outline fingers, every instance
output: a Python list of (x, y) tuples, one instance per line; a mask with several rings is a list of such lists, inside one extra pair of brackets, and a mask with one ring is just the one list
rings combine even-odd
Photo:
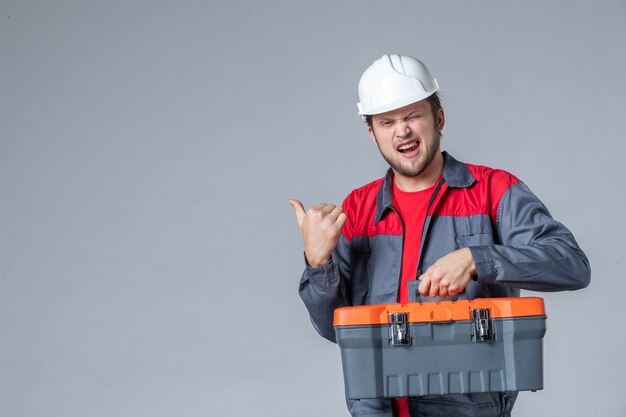
[(343, 208), (341, 206), (337, 206), (333, 204), (319, 204), (315, 206), (314, 205), (313, 209), (318, 209), (324, 215), (328, 215), (331, 220), (336, 221), (343, 212)]
[(330, 217), (336, 222), (340, 223), (338, 227), (341, 227), (345, 221), (346, 217), (342, 207), (340, 206), (336, 206), (329, 214)]
[(471, 252), (468, 248), (462, 248), (454, 251), (442, 257), (433, 264), (419, 277), (420, 283), (418, 290), (422, 296), (434, 297), (438, 297), (456, 296), (463, 291), (476, 271)]
[(419, 277), (420, 283), (418, 287), (418, 292), (423, 296), (432, 298), (437, 297), (442, 297), (440, 298), (457, 296), (462, 291), (457, 284), (450, 283), (448, 279), (439, 277), (427, 271), (427, 272)]
[(310, 208), (313, 210), (317, 210), (325, 213), (326, 214), (330, 213), (333, 210), (337, 207), (339, 207), (334, 204), (324, 203), (319, 203), (314, 205)]
[(294, 199), (289, 199), (289, 203), (294, 209), (296, 217), (297, 222), (300, 228), (302, 225), (302, 223), (306, 215), (303, 204), (298, 200)]
[(310, 229), (312, 226), (314, 229), (325, 230), (333, 234), (339, 234), (347, 218), (342, 207), (332, 204), (321, 203), (313, 206), (306, 210), (301, 202), (296, 199), (289, 199), (288, 202), (293, 207), (298, 225), (304, 234), (304, 229)]
[(437, 297), (442, 297), (453, 296), (457, 294), (449, 290), (448, 285), (442, 280), (436, 279), (430, 275), (425, 274), (419, 277), (420, 283), (418, 287), (418, 292), (423, 296), (432, 298)]
[(340, 228), (341, 228), (347, 219), (347, 218), (346, 214), (342, 211), (339, 215), (337, 219), (337, 222)]
[(440, 286), (439, 291), (438, 297), (444, 298), (448, 296), (449, 294), (447, 287)]
[(300, 230), (303, 238), (305, 255), (309, 265), (314, 268), (319, 267), (327, 263), (341, 236), (342, 227), (346, 220), (346, 216), (341, 206), (337, 206), (333, 204), (318, 204), (311, 207), (305, 211), (304, 207), (300, 201), (292, 199), (288, 202), (294, 209)]
[(431, 281), (430, 286), (430, 288), (428, 294), (429, 297), (432, 298), (439, 296), (440, 292), (440, 287), (439, 282), (435, 281)]
[(424, 275), (423, 275), (419, 277), (420, 283), (418, 287), (418, 291), (422, 296), (426, 296), (429, 294), (430, 288), (430, 280)]
[(459, 289), (459, 285), (451, 284), (446, 279), (438, 280), (429, 275), (425, 274), (419, 277), (420, 283), (418, 287), (418, 292), (423, 296), (432, 298), (437, 297), (453, 297), (459, 295), (464, 289)]
[[(322, 203), (312, 206), (309, 210), (305, 212), (303, 206), (299, 201), (295, 200), (290, 200), (290, 205), (292, 201), (299, 203), (302, 208), (302, 212), (304, 215), (317, 216), (321, 220), (325, 218), (331, 221), (331, 223), (339, 222), (339, 227), (341, 227), (345, 221), (346, 217), (341, 206), (337, 206), (334, 204), (330, 204)], [(304, 219), (304, 216), (301, 218)]]
[(418, 278), (421, 281), (418, 290), (420, 294), (431, 298), (440, 297), (454, 296), (458, 294), (458, 285), (451, 283), (448, 277), (440, 272), (436, 266), (428, 269), (425, 273)]

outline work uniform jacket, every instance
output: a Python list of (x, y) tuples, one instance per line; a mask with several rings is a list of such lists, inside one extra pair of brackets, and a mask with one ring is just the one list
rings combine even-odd
[[(553, 219), (547, 209), (525, 184), (505, 171), (459, 162), (444, 151), (444, 171), (430, 198), (422, 234), (417, 277), (441, 257), (457, 249), (468, 247), (472, 254), (478, 275), (469, 282), (464, 292), (447, 300), (519, 296), (520, 289), (543, 291), (573, 290), (587, 286), (590, 280), (589, 262), (568, 229)], [(355, 190), (344, 200), (343, 208), (347, 218), (338, 244), (329, 263), (319, 268), (306, 267), (300, 282), (299, 293), (309, 312), (313, 325), (320, 335), (334, 342), (333, 311), (338, 307), (398, 302), (402, 262), (404, 227), (398, 211), (392, 204), (393, 173), (390, 169), (385, 177)], [(466, 416), (489, 417), (509, 415), (517, 393), (484, 393), (480, 394), (430, 396), (409, 398), (409, 409), (414, 416)], [(348, 408), (353, 416), (392, 417), (391, 399), (376, 399), (348, 400)], [(416, 291), (419, 281), (409, 281), (409, 299), (417, 301), (438, 301), (442, 298), (421, 297)]]

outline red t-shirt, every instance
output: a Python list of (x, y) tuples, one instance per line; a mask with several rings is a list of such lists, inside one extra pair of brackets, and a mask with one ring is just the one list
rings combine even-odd
[(404, 228), (404, 240), (402, 258), (402, 271), (399, 298), (399, 303), (408, 303), (408, 281), (416, 279), (417, 270), (423, 227), (425, 221), (427, 206), (436, 185), (424, 190), (415, 192), (406, 192), (399, 189), (394, 181), (393, 187), (394, 205), (399, 212), (403, 222)]
[[(404, 240), (402, 258), (402, 268), (399, 298), (399, 303), (408, 303), (408, 281), (416, 279), (417, 270), (423, 227), (425, 220), (428, 203), (436, 185), (424, 190), (415, 192), (406, 192), (399, 189), (394, 180), (393, 187), (393, 194), (394, 198), (393, 203), (402, 218), (404, 227)], [(408, 401), (406, 397), (394, 399), (392, 402), (394, 416), (401, 417), (410, 417), (408, 407)]]

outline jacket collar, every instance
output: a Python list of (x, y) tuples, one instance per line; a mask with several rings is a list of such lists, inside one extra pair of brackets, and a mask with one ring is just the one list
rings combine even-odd
[[(465, 164), (455, 159), (444, 151), (442, 153), (444, 160), (443, 180), (449, 187), (456, 188), (463, 188), (471, 186), (476, 181)], [(374, 224), (379, 222), (387, 210), (392, 208), (393, 195), (392, 191), (393, 187), (393, 180), (394, 174), (390, 167), (387, 172), (382, 185), (376, 197), (376, 212)]]

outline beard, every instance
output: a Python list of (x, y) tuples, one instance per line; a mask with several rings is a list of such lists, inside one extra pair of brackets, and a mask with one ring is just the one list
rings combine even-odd
[(379, 145), (378, 147), (379, 151), (385, 160), (396, 173), (406, 177), (416, 177), (422, 174), (431, 164), (439, 151), (440, 139), (441, 133), (437, 132), (432, 144), (417, 160), (402, 164), (403, 161), (395, 155), (387, 155), (383, 153)]

